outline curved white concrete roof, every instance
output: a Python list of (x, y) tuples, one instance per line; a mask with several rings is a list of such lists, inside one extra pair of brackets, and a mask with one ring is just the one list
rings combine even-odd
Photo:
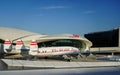
[[(42, 35), (35, 33), (23, 30), (12, 28), (0, 27), (0, 39), (3, 40), (8, 39), (12, 41), (19, 39), (25, 38), (26, 37), (30, 37), (31, 36), (35, 38), (39, 36), (43, 36)], [(27, 39), (30, 40), (32, 39)]]
[(26, 41), (27, 42), (28, 41), (29, 42), (34, 39), (38, 41), (38, 42), (42, 42), (47, 41), (61, 39), (75, 39), (80, 41), (84, 41), (82, 42), (86, 43), (86, 45), (90, 47), (91, 45), (92, 47), (92, 43), (88, 40), (85, 38), (80, 36), (76, 38), (72, 36), (74, 35), (72, 34), (65, 34), (51, 35), (44, 35), (31, 32), (23, 30), (12, 28), (0, 27), (0, 39), (3, 40), (8, 39), (14, 42), (19, 39), (23, 40), (25, 42)]

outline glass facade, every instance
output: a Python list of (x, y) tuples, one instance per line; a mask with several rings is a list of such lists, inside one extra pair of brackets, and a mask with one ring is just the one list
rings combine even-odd
[(106, 31), (98, 32), (86, 34), (85, 33), (85, 37), (90, 40), (93, 44), (92, 48), (93, 47), (118, 47), (119, 43), (118, 44), (119, 40), (119, 29), (114, 29), (112, 30)]
[(81, 41), (72, 39), (58, 39), (60, 40), (55, 40), (49, 41), (38, 43), (38, 46), (39, 48), (44, 47), (54, 47), (67, 46), (75, 47), (80, 49), (81, 50), (85, 49), (86, 46), (84, 45), (86, 44)]

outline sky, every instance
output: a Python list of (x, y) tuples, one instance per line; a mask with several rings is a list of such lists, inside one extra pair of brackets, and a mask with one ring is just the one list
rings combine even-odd
[(9, 27), (14, 28), (21, 29), (38, 33), (43, 34), (61, 34), (65, 33), (74, 34), (78, 34), (82, 35), (93, 32), (100, 31), (109, 30), (111, 29), (120, 27), (120, 0), (0, 0), (0, 27)]

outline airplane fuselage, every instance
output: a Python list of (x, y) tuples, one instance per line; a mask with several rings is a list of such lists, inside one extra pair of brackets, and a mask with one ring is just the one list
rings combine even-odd
[(73, 47), (47, 47), (45, 48), (40, 48), (36, 51), (32, 51), (31, 50), (30, 55), (41, 56), (49, 56), (62, 55), (70, 55), (79, 54), (80, 52), (81, 51), (77, 48)]

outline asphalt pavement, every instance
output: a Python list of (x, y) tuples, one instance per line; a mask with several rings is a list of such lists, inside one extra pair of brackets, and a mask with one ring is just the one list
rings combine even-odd
[(0, 75), (120, 75), (120, 67), (97, 67), (95, 68), (79, 68), (65, 69), (44, 69), (30, 70), (14, 70), (4, 71), (0, 71)]

